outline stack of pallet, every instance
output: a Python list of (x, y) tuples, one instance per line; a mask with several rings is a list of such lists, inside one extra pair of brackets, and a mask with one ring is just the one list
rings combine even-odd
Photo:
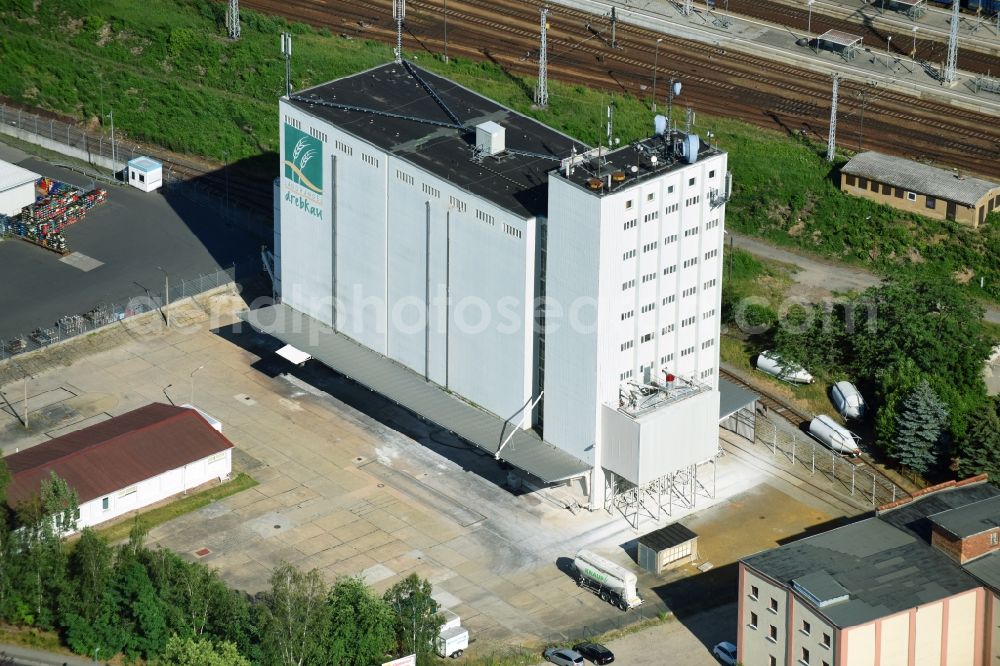
[(100, 188), (84, 193), (74, 190), (66, 190), (64, 184), (54, 181), (46, 187), (50, 195), (40, 199), (33, 204), (23, 208), (20, 218), (13, 223), (13, 234), (58, 252), (66, 252), (66, 242), (61, 233), (65, 227), (84, 219), (87, 211), (107, 200), (107, 191)]

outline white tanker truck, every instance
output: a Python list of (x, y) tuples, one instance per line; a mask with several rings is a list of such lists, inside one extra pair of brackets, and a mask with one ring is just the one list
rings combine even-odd
[(578, 585), (591, 590), (603, 600), (613, 604), (624, 611), (638, 606), (643, 603), (636, 591), (637, 579), (636, 575), (605, 558), (586, 550), (580, 550), (573, 561)]

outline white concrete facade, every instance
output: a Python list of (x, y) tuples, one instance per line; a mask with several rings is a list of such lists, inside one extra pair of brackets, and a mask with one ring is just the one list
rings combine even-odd
[[(619, 446), (615, 472), (637, 485), (710, 458), (718, 450), (718, 354), (725, 203), (709, 195), (726, 189), (727, 155), (714, 150), (695, 163), (662, 168), (602, 197), (553, 172), (548, 175), (548, 217), (523, 217), (367, 141), (302, 106), (282, 98), (279, 117), (283, 165), (276, 215), (275, 246), (283, 302), (470, 402), (523, 427), (539, 426), (545, 440), (597, 470), (590, 484), (592, 506), (600, 503), (602, 414), (619, 407), (619, 389), (649, 372), (658, 381), (669, 371), (704, 386), (704, 396), (678, 402), (668, 418), (647, 419), (641, 428), (612, 428), (618, 441), (632, 429), (648, 455)], [(481, 130), (482, 149), (504, 150), (502, 126)], [(303, 152), (312, 151), (313, 184), (299, 173)], [(545, 331), (535, 329), (536, 299), (545, 295)], [(541, 397), (541, 402), (528, 419), (524, 407)], [(661, 445), (665, 439), (678, 444), (674, 451)]]
[(78, 530), (105, 522), (178, 494), (182, 493), (215, 479), (224, 480), (230, 476), (232, 469), (232, 449), (230, 448), (175, 469), (164, 472), (158, 475), (80, 504), (77, 525)]
[[(598, 467), (603, 467), (602, 437), (614, 437), (615, 447), (609, 461), (618, 475), (637, 485), (711, 457), (718, 447), (718, 342), (720, 329), (722, 256), (725, 204), (712, 203), (711, 191), (725, 189), (727, 155), (720, 152), (697, 162), (668, 169), (610, 193), (596, 193), (554, 171), (550, 176), (546, 288), (546, 302), (557, 305), (565, 315), (557, 326), (545, 325), (545, 439)], [(681, 400), (662, 408), (676, 413), (668, 421), (677, 427), (668, 435), (661, 418), (636, 421), (633, 428), (617, 419), (620, 391), (646, 379), (662, 382), (668, 372), (710, 387), (709, 398)], [(662, 453), (671, 441), (677, 444), (676, 459)], [(623, 439), (630, 429), (633, 433), (633, 451), (628, 451)], [(655, 466), (650, 464), (653, 440), (659, 443)], [(657, 431), (643, 437), (642, 427)], [(593, 478), (594, 488), (601, 486), (601, 478)], [(587, 319), (573, 313), (592, 313)], [(601, 423), (605, 415), (615, 423)]]
[[(319, 216), (288, 198), (289, 180), (281, 178), (280, 237), (280, 270), (283, 302), (494, 413), (507, 417), (519, 412), (533, 394), (533, 318), (536, 218), (523, 219), (281, 100), (282, 125), (292, 121), (323, 142), (323, 193), (317, 197)], [(282, 131), (281, 154), (285, 154), (285, 135)]]

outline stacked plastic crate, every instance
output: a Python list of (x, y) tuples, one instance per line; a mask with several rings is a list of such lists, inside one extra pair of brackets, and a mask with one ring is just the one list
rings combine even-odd
[(65, 227), (82, 220), (91, 208), (106, 201), (107, 191), (100, 188), (84, 193), (71, 189), (64, 184), (57, 181), (49, 181), (38, 189), (48, 191), (49, 195), (40, 199), (34, 204), (24, 207), (19, 219), (14, 226), (14, 234), (59, 252), (66, 252), (66, 242), (61, 232)]

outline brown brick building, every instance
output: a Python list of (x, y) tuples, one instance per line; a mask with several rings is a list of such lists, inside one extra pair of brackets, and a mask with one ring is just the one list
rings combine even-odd
[(955, 221), (975, 228), (982, 224), (989, 213), (1000, 209), (1000, 184), (938, 168), (897, 157), (870, 151), (857, 154), (841, 170), (840, 188), (843, 192), (862, 197), (906, 211), (937, 219)]

